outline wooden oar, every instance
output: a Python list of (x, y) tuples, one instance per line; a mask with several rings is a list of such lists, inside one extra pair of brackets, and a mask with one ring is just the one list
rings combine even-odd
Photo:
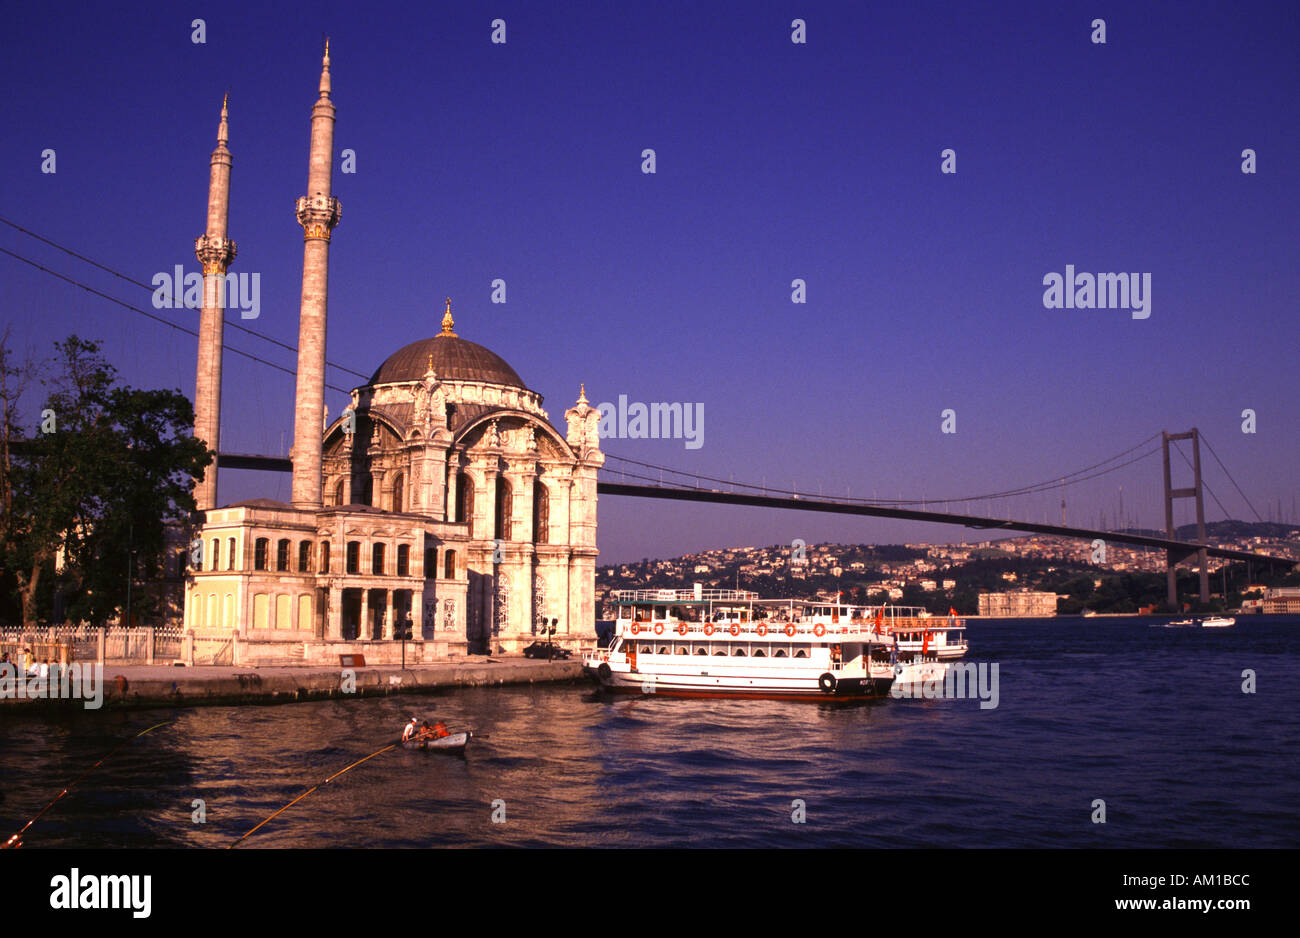
[(22, 835), (42, 816), (47, 812), (79, 782), (90, 774), (115, 753), (132, 741), (160, 727), (173, 722), (169, 720), (152, 726), (125, 740), (70, 783), (47, 805), (4, 843), (0, 845), (0, 849), (10, 849), (22, 846)]
[(232, 849), (276, 817), (324, 785), (353, 768), (376, 756), (400, 746), (403, 740), (399, 740), (353, 763), (314, 786), (269, 816), (229, 845), (227, 849)]

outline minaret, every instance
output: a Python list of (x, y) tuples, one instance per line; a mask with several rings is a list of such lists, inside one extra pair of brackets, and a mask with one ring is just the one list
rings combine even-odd
[(329, 46), (326, 39), (318, 100), (312, 109), (309, 164), (308, 195), (296, 201), (296, 216), (305, 233), (295, 405), (294, 443), (291, 455), (293, 468), (291, 498), (294, 507), (308, 509), (322, 507), (322, 422), (324, 418), (324, 393), (329, 243), (332, 230), (340, 220), (340, 204), (331, 194), (334, 118), (335, 110), (330, 98)]
[[(195, 398), (194, 435), (214, 451), (219, 450), (224, 308), (224, 280), (227, 269), (236, 256), (236, 244), (227, 237), (230, 179), (232, 159), (228, 148), (228, 93), (223, 100), (216, 147), (210, 159), (210, 181), (205, 234), (195, 240), (195, 253), (202, 266), (204, 277), (204, 292), (200, 323)], [(196, 481), (195, 496), (197, 510), (204, 511), (216, 507), (218, 469), (215, 460)]]

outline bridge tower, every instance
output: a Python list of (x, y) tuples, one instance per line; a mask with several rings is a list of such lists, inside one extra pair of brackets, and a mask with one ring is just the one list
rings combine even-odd
[[(1198, 429), (1193, 428), (1188, 432), (1174, 434), (1167, 431), (1162, 432), (1166, 532), (1169, 539), (1174, 539), (1173, 503), (1175, 498), (1194, 498), (1196, 510), (1197, 540), (1201, 546), (1197, 549), (1167, 549), (1167, 569), (1168, 601), (1171, 607), (1177, 610), (1176, 568), (1179, 563), (1195, 555), (1199, 569), (1199, 597), (1202, 604), (1209, 601), (1208, 575), (1203, 495)], [(1193, 451), (1193, 488), (1172, 489), (1170, 453), (1170, 442), (1183, 439), (1192, 439)]]

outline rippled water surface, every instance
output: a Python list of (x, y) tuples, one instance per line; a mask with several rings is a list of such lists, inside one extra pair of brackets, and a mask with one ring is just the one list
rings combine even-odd
[[(971, 621), (972, 661), (999, 663), (999, 707), (981, 710), (977, 700), (888, 700), (856, 705), (605, 697), (582, 685), (457, 690), (434, 696), (167, 711), (0, 717), (0, 828), (15, 830), (120, 740), (163, 719), (175, 721), (129, 744), (79, 785), (28, 832), (28, 846), (224, 846), (306, 789), (394, 738), (409, 715), (433, 716), (481, 732), (464, 758), (398, 750), (377, 756), (307, 797), (244, 843), (262, 847), (584, 846), (1294, 847), (1300, 840), (1300, 749), (1296, 720), (1300, 693), (1300, 617), (1271, 617), (1220, 630), (1150, 628), (1147, 620)], [(1093, 802), (1106, 801), (1107, 824), (1092, 824)], [(1257, 694), (1241, 692), (1245, 669), (1256, 671)], [(206, 802), (206, 824), (193, 824), (194, 798)], [(805, 803), (806, 824), (791, 822), (795, 798)], [(493, 803), (504, 801), (505, 823), (492, 823)]]

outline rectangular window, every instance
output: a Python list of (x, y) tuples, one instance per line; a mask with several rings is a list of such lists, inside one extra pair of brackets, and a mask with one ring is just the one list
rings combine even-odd
[(409, 575), (409, 557), (410, 549), (409, 545), (398, 545), (397, 554), (397, 575), (404, 577)]

